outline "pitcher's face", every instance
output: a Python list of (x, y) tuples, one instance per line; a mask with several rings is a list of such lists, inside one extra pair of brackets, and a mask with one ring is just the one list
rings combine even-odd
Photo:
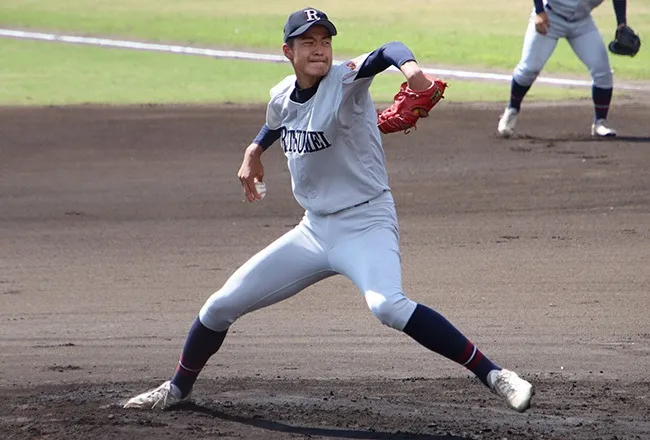
[(331, 37), (328, 31), (325, 27), (318, 25), (314, 25), (303, 34), (295, 38), (291, 46), (284, 44), (283, 49), (284, 54), (291, 62), (296, 73), (299, 85), (303, 86), (301, 79), (306, 79), (308, 83), (314, 83), (327, 74), (332, 64), (332, 54)]

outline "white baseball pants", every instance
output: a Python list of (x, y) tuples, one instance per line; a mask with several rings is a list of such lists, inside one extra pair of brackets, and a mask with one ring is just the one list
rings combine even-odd
[(401, 330), (405, 327), (417, 304), (402, 293), (401, 262), (399, 247), (398, 223), (392, 194), (388, 191), (368, 202), (327, 216), (320, 216), (307, 212), (300, 224), (251, 258), (232, 275), (220, 290), (210, 296), (200, 311), (199, 317), (203, 325), (214, 331), (224, 331), (240, 316), (291, 297), (314, 283), (337, 274), (345, 275), (361, 290), (372, 313), (385, 325)]

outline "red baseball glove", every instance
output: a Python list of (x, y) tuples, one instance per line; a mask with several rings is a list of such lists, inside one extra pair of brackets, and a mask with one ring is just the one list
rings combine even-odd
[(393, 104), (388, 108), (382, 111), (378, 112), (378, 119), (377, 124), (380, 131), (385, 134), (403, 131), (407, 134), (411, 128), (416, 128), (416, 123), (420, 117), (428, 117), (430, 111), (440, 100), (444, 98), (443, 94), (448, 85), (446, 82), (427, 76), (433, 82), (429, 89), (422, 91), (414, 91), (409, 88), (405, 81), (401, 86), (397, 94), (395, 95)]

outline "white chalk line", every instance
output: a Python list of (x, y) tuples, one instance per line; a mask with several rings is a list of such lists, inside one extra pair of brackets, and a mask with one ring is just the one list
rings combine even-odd
[[(233, 59), (282, 63), (288, 62), (284, 56), (258, 53), (200, 48), (186, 46), (149, 43), (102, 38), (85, 37), (4, 29), (0, 29), (0, 37), (37, 40), (89, 45), (137, 50), (162, 52), (202, 56), (225, 59)], [(431, 75), (443, 77), (452, 77), (464, 79), (491, 80), (510, 82), (512, 77), (511, 75), (493, 73), (446, 69), (423, 68), (424, 72)], [(536, 82), (561, 86), (591, 87), (591, 81), (577, 80), (561, 78), (538, 77)], [(616, 88), (630, 90), (650, 90), (650, 87), (625, 84), (616, 84)], [(343, 62), (335, 59), (334, 64), (339, 64)], [(397, 71), (393, 66), (390, 70)]]

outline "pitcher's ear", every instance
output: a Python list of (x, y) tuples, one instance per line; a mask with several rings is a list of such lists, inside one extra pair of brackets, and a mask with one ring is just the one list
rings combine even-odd
[(282, 50), (285, 57), (291, 61), (293, 57), (293, 53), (292, 46), (293, 41), (291, 39), (288, 43), (284, 43), (282, 47)]

